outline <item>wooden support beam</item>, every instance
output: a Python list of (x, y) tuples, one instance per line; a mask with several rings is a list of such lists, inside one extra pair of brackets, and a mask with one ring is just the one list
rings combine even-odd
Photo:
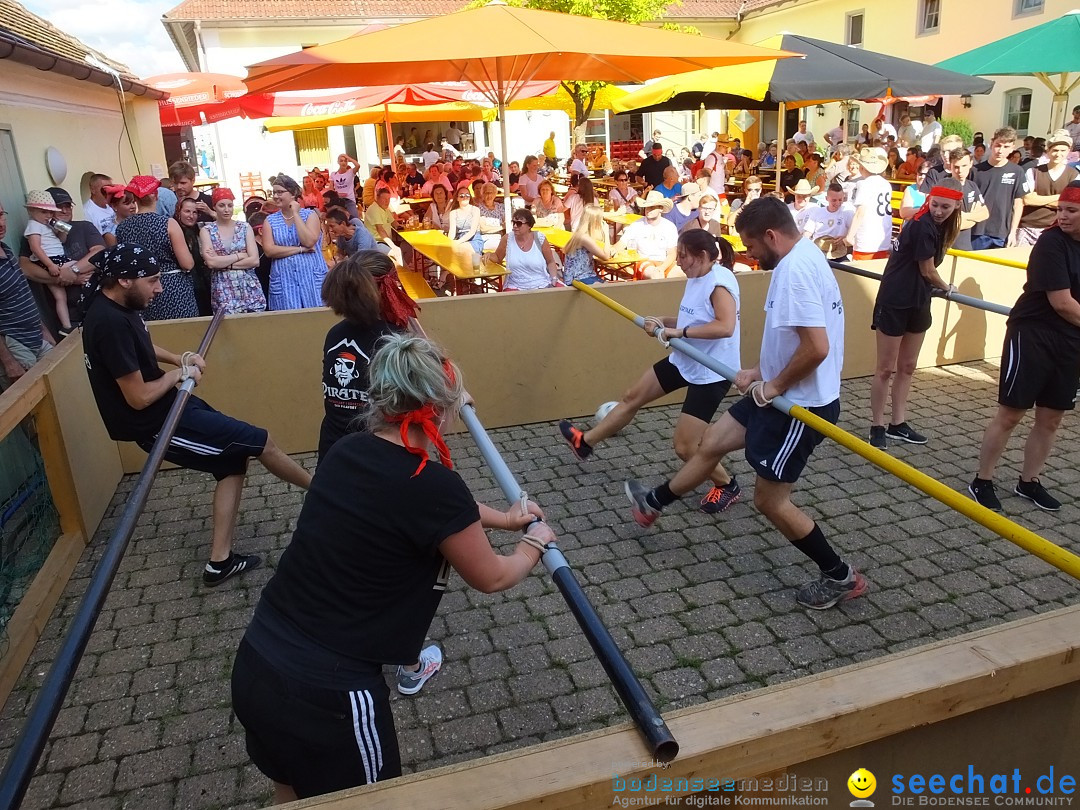
[(46, 396), (47, 390), (43, 375), (35, 368), (19, 379), (0, 395), (0, 441), (13, 431), (38, 405)]
[(0, 707), (4, 704), (18, 679), (57, 603), (86, 545), (85, 539), (81, 532), (73, 532), (62, 535), (55, 543), (52, 550), (17, 607), (5, 631), (8, 637), (7, 649), (0, 659)]
[[(811, 677), (675, 712), (666, 718), (681, 746), (681, 756), (662, 772), (644, 767), (620, 775), (641, 777), (656, 771), (663, 777), (744, 779), (772, 775), (813, 759), (1080, 680), (1080, 609), (1079, 605)], [(612, 787), (615, 763), (642, 763), (648, 760), (635, 730), (626, 725), (286, 805), (297, 810), (388, 810), (405, 807), (481, 810), (551, 807), (561, 810), (587, 810), (611, 807), (615, 796)]]

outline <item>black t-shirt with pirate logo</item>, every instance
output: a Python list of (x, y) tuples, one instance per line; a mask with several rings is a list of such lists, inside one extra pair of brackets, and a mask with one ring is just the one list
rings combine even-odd
[(391, 326), (380, 320), (365, 328), (344, 319), (328, 331), (324, 344), (323, 377), (324, 418), (320, 432), (319, 457), (324, 457), (330, 446), (349, 431), (350, 424), (362, 411), (367, 401), (368, 375), (368, 364), (374, 353), (378, 339), (392, 331)]
[(420, 458), (401, 446), (367, 433), (352, 433), (337, 442), (318, 467), (291, 540), (265, 589), (246, 638), (277, 670), (317, 687), (348, 690), (353, 678), (380, 664), (414, 664), (448, 582), (450, 569), (439, 549), (441, 542), (479, 520), (479, 509), (460, 475), (432, 460), (414, 477)]
[(111, 438), (118, 441), (150, 440), (158, 433), (176, 396), (176, 389), (170, 389), (160, 398), (141, 410), (133, 409), (126, 401), (117, 380), (139, 370), (145, 382), (153, 382), (166, 374), (158, 364), (153, 344), (146, 326), (139, 314), (115, 302), (102, 292), (95, 295), (84, 317), (82, 335), (85, 361), (92, 390), (101, 416)]

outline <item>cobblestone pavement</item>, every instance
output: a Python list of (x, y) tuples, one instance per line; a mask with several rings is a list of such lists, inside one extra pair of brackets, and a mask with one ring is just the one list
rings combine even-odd
[[(820, 446), (797, 490), (796, 500), (815, 516), (843, 554), (868, 575), (871, 593), (828, 612), (809, 612), (795, 606), (792, 588), (809, 578), (810, 567), (752, 507), (752, 481), (742, 457), (732, 463), (744, 486), (744, 501), (717, 518), (696, 512), (696, 498), (671, 508), (649, 532), (631, 523), (621, 483), (630, 474), (656, 484), (675, 468), (670, 440), (677, 408), (649, 409), (584, 466), (570, 461), (552, 423), (492, 431), (492, 438), (531, 495), (544, 506), (588, 595), (660, 708), (682, 707), (856, 662), (1076, 602), (1076, 584), (1044, 563), (827, 441)], [(208, 546), (210, 479), (184, 470), (162, 473), (97, 625), (23, 807), (140, 808), (264, 807), (269, 802), (268, 783), (247, 760), (241, 727), (230, 714), (229, 679), (232, 657), (261, 590), (287, 541), (303, 497), (259, 469), (249, 480), (241, 508), (237, 548), (266, 554), (272, 564), (212, 591), (198, 579)], [(409, 769), (430, 768), (621, 722), (626, 715), (558, 592), (541, 571), (507, 594), (485, 595), (465, 589), (458, 578), (444, 598), (430, 635), (445, 647), (445, 670), (416, 697), (393, 700), (404, 760)], [(931, 435), (930, 445), (891, 451), (953, 487), (967, 486), (983, 428), (992, 412), (997, 366), (982, 363), (921, 371), (913, 388), (913, 425)], [(1058, 515), (1045, 514), (1011, 493), (1021, 456), (1021, 442), (1014, 439), (998, 474), (1006, 513), (1053, 541), (1080, 552), (1080, 502), (1073, 501), (1080, 475), (1080, 421), (1069, 415), (1044, 480), (1067, 502)], [(133, 480), (129, 476), (120, 486), (107, 519), (79, 566), (20, 683), (0, 717), (0, 756), (5, 757)], [(502, 499), (466, 434), (450, 441), (457, 466), (480, 499), (498, 505)], [(846, 382), (841, 425), (862, 435), (868, 424), (868, 379)], [(515, 539), (495, 532), (493, 542), (508, 548)]]

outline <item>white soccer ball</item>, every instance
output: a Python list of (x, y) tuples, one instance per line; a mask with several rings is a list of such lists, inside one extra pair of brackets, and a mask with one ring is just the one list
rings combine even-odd
[(594, 424), (599, 424), (619, 403), (615, 401), (610, 401), (602, 404), (595, 413), (595, 420)]

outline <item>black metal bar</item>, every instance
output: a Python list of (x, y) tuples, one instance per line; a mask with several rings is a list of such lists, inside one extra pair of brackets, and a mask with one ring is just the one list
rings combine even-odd
[[(1006, 316), (1010, 315), (1011, 309), (1003, 305), (955, 292), (947, 292), (934, 289), (930, 294), (935, 297), (941, 297), (959, 304)], [(827, 260), (832, 268), (855, 275), (879, 281), (883, 278), (883, 275), (836, 260)]]
[[(543, 562), (613, 684), (634, 723), (642, 734), (655, 760), (659, 762), (670, 762), (678, 755), (679, 745), (663, 719), (577, 581), (565, 557), (555, 543), (551, 543), (542, 558)], [(509, 503), (516, 503), (523, 499), (523, 491), (483, 427), (471, 405), (462, 407), (461, 417)]]
[[(152, 448), (116, 527), (93, 574), (57, 655), (39, 690), (31, 710), (0, 777), (0, 810), (16, 810), (20, 806), (97, 620), (128, 544), (141, 515), (157, 473), (194, 385), (194, 379), (183, 383)], [(223, 309), (213, 317), (198, 350), (199, 354), (205, 356), (224, 316)]]

